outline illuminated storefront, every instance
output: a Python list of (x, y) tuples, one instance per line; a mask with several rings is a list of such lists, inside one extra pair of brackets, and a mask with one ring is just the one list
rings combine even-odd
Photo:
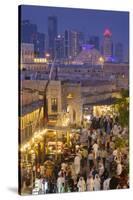
[(114, 110), (113, 106), (112, 106), (116, 100), (116, 98), (107, 98), (109, 99), (104, 99), (104, 100), (93, 103), (87, 104), (84, 105), (83, 108), (84, 113), (83, 114), (84, 119), (88, 119), (86, 120), (90, 119), (91, 115), (95, 116), (108, 115), (113, 115), (115, 111)]
[(96, 105), (98, 106), (93, 106), (93, 115), (95, 116), (99, 116), (104, 115), (102, 116), (107, 115), (111, 115), (113, 113), (113, 109), (111, 105)]
[[(27, 106), (26, 105), (24, 109), (23, 107), (23, 112), (19, 119), (20, 119), (20, 135), (21, 143), (23, 143), (29, 139), (31, 137), (32, 137), (34, 127), (35, 127), (36, 122), (38, 118), (39, 115), (39, 119), (36, 129), (37, 127), (41, 128), (43, 124), (43, 113), (42, 102), (40, 101), (37, 102), (35, 102)], [(40, 109), (41, 106), (41, 112), (39, 111)]]

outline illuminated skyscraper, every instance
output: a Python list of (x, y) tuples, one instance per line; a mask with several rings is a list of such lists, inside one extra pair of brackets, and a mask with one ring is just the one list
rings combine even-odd
[(65, 30), (64, 35), (64, 57), (67, 58), (70, 56), (70, 35), (68, 30)]
[(108, 61), (110, 58), (111, 57), (113, 56), (113, 48), (112, 35), (111, 31), (109, 29), (105, 29), (104, 33), (103, 48), (103, 56), (104, 56), (106, 61)]
[(74, 57), (78, 55), (80, 51), (80, 32), (75, 31), (71, 31), (71, 56)]
[(63, 58), (64, 56), (64, 37), (62, 35), (58, 35), (56, 39), (55, 40), (55, 46), (54, 53), (56, 58), (59, 59)]
[(50, 54), (52, 58), (54, 58), (54, 54), (55, 44), (55, 39), (57, 36), (57, 17), (55, 16), (49, 16), (48, 19), (48, 49)]
[(80, 41), (80, 35), (81, 33), (76, 31), (70, 30), (65, 30), (64, 37), (64, 56), (67, 58), (73, 57), (72, 58), (78, 55), (81, 49), (80, 46), (81, 46)]

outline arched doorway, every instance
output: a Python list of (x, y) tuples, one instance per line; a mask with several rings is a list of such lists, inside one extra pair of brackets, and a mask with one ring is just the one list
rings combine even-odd
[(72, 105), (68, 105), (67, 108), (67, 113), (69, 113), (70, 122), (72, 123), (76, 123), (76, 113), (75, 109), (73, 109)]

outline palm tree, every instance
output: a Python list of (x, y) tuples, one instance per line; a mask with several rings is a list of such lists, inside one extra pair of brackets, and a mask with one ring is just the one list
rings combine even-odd
[(120, 93), (121, 94), (121, 98), (117, 99), (114, 104), (113, 106), (115, 111), (118, 112), (119, 116), (119, 121), (122, 127), (127, 127), (129, 124), (129, 90), (122, 89)]

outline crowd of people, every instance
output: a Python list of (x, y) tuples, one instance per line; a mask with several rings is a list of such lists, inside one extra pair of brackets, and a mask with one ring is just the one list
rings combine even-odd
[[(46, 175), (42, 169), (37, 176), (35, 181), (39, 179), (39, 193), (53, 193), (76, 192), (93, 191), (115, 189), (121, 189), (129, 187), (129, 168), (128, 129), (127, 127), (123, 128), (120, 126), (118, 117), (102, 116), (100, 117), (92, 117), (90, 122), (90, 126), (86, 128), (82, 128), (79, 138), (79, 141), (72, 139), (70, 149), (74, 155), (73, 159), (66, 161), (66, 159), (64, 158), (54, 164), (50, 174)], [(84, 137), (84, 142), (82, 141)]]

